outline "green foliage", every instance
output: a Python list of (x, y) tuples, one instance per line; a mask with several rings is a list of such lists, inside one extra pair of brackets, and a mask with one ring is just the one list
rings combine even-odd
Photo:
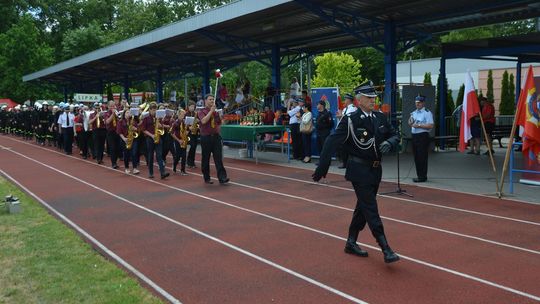
[(493, 78), (492, 71), (491, 68), (488, 72), (487, 86), (487, 90), (486, 97), (488, 100), (493, 101), (494, 100), (493, 85)]
[(464, 92), (465, 86), (466, 85), (462, 84), (459, 89), (457, 98), (455, 103), (456, 107), (457, 107), (463, 103), (464, 96)]
[(16, 101), (21, 102), (27, 99), (35, 99), (44, 95), (50, 95), (50, 93), (43, 94), (41, 89), (35, 83), (22, 83), (22, 76), (46, 67), (52, 64), (52, 49), (42, 42), (40, 38), (39, 32), (29, 15), (25, 15), (5, 33), (0, 34), (0, 96), (10, 98)]
[(502, 115), (510, 115), (514, 114), (514, 108), (515, 110), (514, 101), (512, 98), (509, 85), (509, 75), (507, 71), (505, 70), (503, 74), (501, 86), (501, 101), (499, 107), (499, 113)]
[(424, 76), (423, 84), (424, 83), (426, 85), (432, 85), (431, 72), (426, 72)]
[(382, 68), (384, 65), (384, 54), (376, 49), (368, 47), (363, 48), (359, 48), (346, 51), (345, 53), (351, 55), (361, 63), (360, 74), (366, 79), (368, 79), (374, 82), (374, 84), (380, 84), (384, 82), (384, 69)]
[(362, 78), (360, 71), (361, 66), (360, 62), (350, 55), (342, 53), (325, 53), (325, 54), (315, 57), (316, 70), (316, 74), (312, 81), (313, 87), (328, 87), (339, 86), (341, 93), (345, 93), (350, 92), (361, 82)]
[(515, 93), (515, 82), (514, 75), (511, 73), (509, 77), (509, 89), (508, 87), (509, 94), (509, 98), (512, 102), (513, 103), (513, 107), (515, 107), (516, 98)]
[(65, 60), (85, 54), (92, 51), (105, 45), (106, 40), (105, 39), (104, 32), (97, 23), (91, 23), (88, 27), (72, 30), (68, 30), (64, 36), (62, 43), (62, 49), (63, 59)]

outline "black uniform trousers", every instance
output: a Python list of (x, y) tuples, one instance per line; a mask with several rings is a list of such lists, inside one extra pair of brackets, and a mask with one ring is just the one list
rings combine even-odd
[[(362, 231), (367, 223), (370, 229), (372, 234), (376, 239), (380, 236), (384, 236), (384, 228), (378, 210), (376, 197), (378, 190), (380, 181), (368, 184), (352, 182), (353, 187), (357, 198), (357, 201), (349, 229), (349, 238), (352, 238), (356, 241), (360, 231)], [(378, 170), (378, 174), (382, 174), (382, 170), (380, 166), (377, 168), (372, 168), (369, 170)]]
[(412, 142), (414, 159), (416, 168), (417, 176), (420, 179), (427, 179), (428, 162), (429, 140), (429, 132), (423, 132), (416, 134), (412, 134)]
[(88, 154), (88, 140), (87, 136), (88, 136), (87, 132), (83, 130), (79, 132), (77, 132), (77, 139), (79, 144), (79, 148), (82, 153), (83, 158), (87, 158)]
[(174, 145), (174, 150), (173, 171), (176, 172), (177, 164), (178, 166), (179, 161), (181, 161), (181, 167), (180, 171), (185, 172), (186, 164), (186, 148), (181, 147), (179, 142), (175, 140), (174, 139), (173, 147)]
[(205, 181), (210, 181), (210, 155), (212, 154), (216, 168), (217, 172), (217, 176), (219, 181), (223, 181), (227, 178), (227, 174), (223, 164), (223, 160), (222, 145), (223, 145), (221, 136), (218, 134), (211, 135), (201, 135), (201, 147), (202, 151), (201, 170)]
[(156, 145), (154, 139), (148, 136), (145, 136), (147, 150), (147, 166), (149, 171), (149, 175), (152, 176), (154, 175), (154, 154), (155, 154), (161, 176), (165, 175), (165, 168), (164, 163), (162, 158), (163, 150), (163, 142), (160, 140)]
[(95, 150), (94, 154), (98, 162), (103, 160), (104, 151), (104, 147), (107, 131), (103, 128), (93, 129), (94, 152)]
[(119, 138), (118, 134), (114, 131), (107, 131), (107, 142), (108, 150), (110, 154), (111, 162), (112, 166), (118, 165), (117, 164), (117, 160), (119, 156)]
[(326, 139), (329, 135), (330, 134), (330, 130), (317, 130), (317, 146), (319, 154), (322, 152), (322, 149), (324, 145), (324, 143)]
[(195, 156), (198, 143), (198, 141), (199, 135), (197, 135), (189, 134), (190, 141), (189, 145), (189, 149), (187, 157), (187, 165), (193, 167), (195, 167)]
[(291, 134), (292, 143), (293, 149), (293, 158), (296, 159), (300, 159), (302, 158), (304, 153), (303, 148), (302, 139), (302, 135), (300, 132), (300, 125), (301, 124), (298, 123), (294, 124), (290, 124)]
[(66, 128), (62, 128), (62, 134), (63, 138), (64, 150), (66, 153), (67, 154), (72, 154), (72, 146), (73, 142), (74, 132), (72, 127), (68, 127)]

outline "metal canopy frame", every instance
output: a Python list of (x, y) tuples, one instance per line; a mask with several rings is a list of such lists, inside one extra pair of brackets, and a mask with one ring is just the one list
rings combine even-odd
[[(240, 0), (106, 47), (24, 76), (23, 81), (43, 81), (66, 84), (92, 86), (105, 81), (123, 83), (125, 92), (129, 90), (129, 84), (135, 81), (152, 79), (159, 83), (156, 87), (161, 87), (163, 81), (180, 78), (191, 73), (202, 76), (205, 92), (209, 89), (210, 67), (224, 70), (246, 61), (256, 60), (271, 68), (272, 82), (279, 89), (281, 68), (310, 56), (325, 52), (350, 48), (371, 46), (385, 54), (385, 87), (384, 102), (391, 104), (392, 110), (396, 110), (396, 55), (431, 38), (433, 34), (458, 29), (540, 16), (540, 4), (534, 0), (475, 0), (472, 6), (469, 0), (440, 1), (418, 0), (385, 0), (373, 1), (351, 0)], [(476, 53), (477, 58), (485, 53)]]

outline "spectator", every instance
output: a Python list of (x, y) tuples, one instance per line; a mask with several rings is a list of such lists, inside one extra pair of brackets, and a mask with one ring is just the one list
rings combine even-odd
[(317, 141), (317, 146), (319, 153), (322, 151), (322, 148), (326, 139), (330, 133), (333, 127), (333, 121), (331, 113), (326, 109), (326, 101), (320, 100), (317, 106), (318, 114), (316, 123)]
[(303, 153), (303, 163), (307, 163), (311, 162), (311, 140), (313, 128), (313, 123), (312, 118), (311, 107), (309, 104), (305, 103), (302, 109), (304, 113), (302, 114), (301, 121), (300, 130), (302, 139)]
[(492, 154), (494, 152), (492, 145), (492, 133), (494, 129), (495, 123), (495, 109), (491, 101), (484, 97), (480, 97), (481, 108), (481, 112), (482, 118), (484, 122), (486, 134), (487, 139), (486, 146), (488, 150), (483, 154), (488, 156), (490, 149)]
[(312, 100), (310, 96), (308, 94), (307, 90), (302, 90), (302, 97), (305, 101), (305, 103), (310, 105), (311, 108), (312, 105)]
[(290, 88), (290, 98), (295, 99), (300, 97), (301, 96), (300, 91), (300, 86), (296, 77), (293, 77), (292, 82)]
[(293, 102), (289, 102), (288, 110), (287, 114), (289, 115), (289, 124), (291, 132), (291, 137), (293, 149), (293, 158), (297, 160), (303, 160), (302, 138), (300, 132), (300, 124), (301, 116), (302, 112), (301, 111), (304, 104), (304, 100), (299, 99)]

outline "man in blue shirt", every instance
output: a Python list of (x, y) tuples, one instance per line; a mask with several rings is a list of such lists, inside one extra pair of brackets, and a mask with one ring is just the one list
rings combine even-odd
[(415, 182), (426, 182), (427, 180), (428, 157), (429, 143), (430, 145), (429, 133), (433, 126), (433, 116), (431, 112), (424, 107), (425, 97), (426, 96), (418, 95), (415, 100), (416, 110), (411, 113), (408, 123), (411, 128), (413, 151), (417, 174), (417, 178), (412, 179)]

